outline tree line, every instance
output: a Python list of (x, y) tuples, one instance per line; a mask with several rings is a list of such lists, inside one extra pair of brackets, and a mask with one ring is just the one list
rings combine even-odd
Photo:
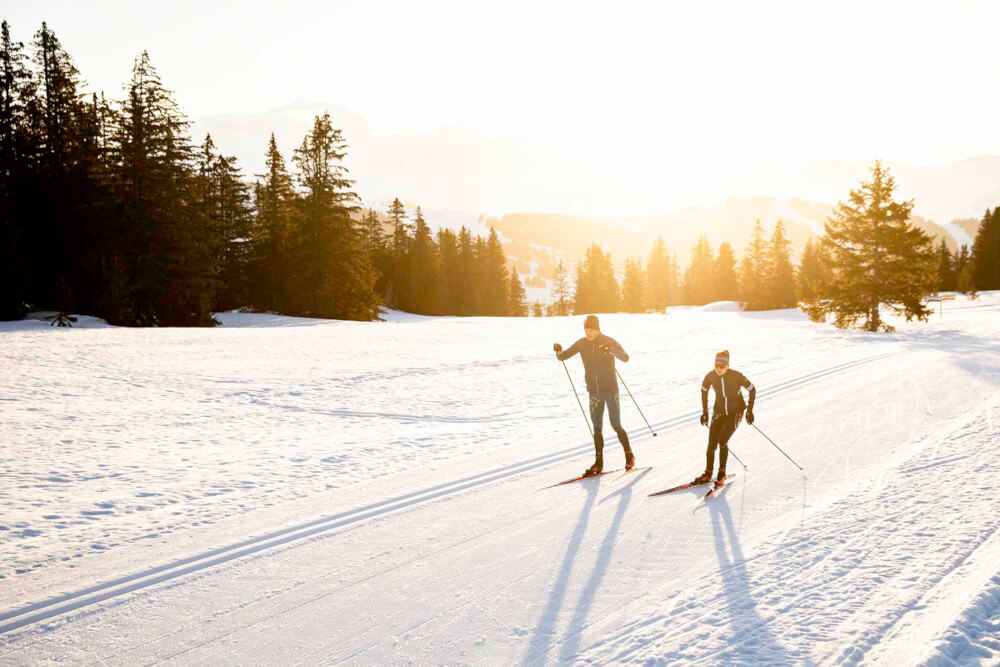
[[(213, 325), (212, 312), (243, 308), (295, 315), (363, 320), (376, 319), (382, 305), (429, 315), (526, 316), (530, 311), (519, 275), (507, 262), (500, 237), (492, 227), (486, 239), (468, 229), (431, 231), (419, 206), (411, 217), (397, 198), (385, 213), (363, 209), (344, 164), (347, 142), (326, 113), (318, 117), (287, 163), (272, 134), (264, 149), (266, 170), (252, 179), (207, 136), (198, 146), (188, 137), (190, 124), (144, 52), (136, 58), (121, 100), (81, 92), (85, 82), (53, 32), (43, 23), (28, 47), (12, 39), (5, 21), (0, 36), (0, 260), (3, 264), (0, 319), (17, 319), (33, 308), (93, 313), (117, 325)], [(986, 212), (973, 245), (952, 254), (942, 240), (939, 247), (907, 222), (913, 202), (893, 202), (894, 181), (877, 162), (872, 176), (839, 205), (820, 241), (807, 243), (796, 270), (781, 220), (768, 238), (758, 220), (740, 261), (727, 241), (714, 250), (706, 237), (699, 238), (685, 270), (658, 238), (644, 267), (640, 258), (626, 258), (620, 284), (610, 254), (592, 244), (570, 278), (570, 268), (560, 260), (547, 307), (533, 303), (532, 314), (661, 311), (670, 306), (732, 299), (750, 311), (802, 306), (812, 317), (845, 326), (864, 319), (866, 329), (884, 328), (877, 305), (886, 303), (909, 318), (927, 316), (919, 301), (934, 290), (1000, 289), (1000, 208)]]

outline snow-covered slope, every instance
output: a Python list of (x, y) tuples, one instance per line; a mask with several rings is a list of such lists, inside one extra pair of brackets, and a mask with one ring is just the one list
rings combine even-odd
[[(735, 313), (724, 304), (657, 315), (602, 315), (603, 328), (633, 355), (619, 370), (658, 435), (653, 438), (623, 387), (622, 411), (643, 471), (541, 490), (589, 465), (593, 449), (562, 365), (552, 358), (551, 344), (580, 337), (581, 319), (424, 318), (392, 313), (381, 323), (328, 322), (225, 313), (215, 330), (56, 329), (35, 321), (0, 326), (0, 665), (57, 661), (104, 664), (561, 664), (786, 663), (995, 664), (1000, 660), (1000, 449), (1000, 293), (987, 293), (973, 303), (961, 297), (927, 324), (900, 324), (897, 334), (868, 334), (812, 324), (795, 311)], [(700, 381), (721, 347), (759, 388), (756, 425), (804, 467), (802, 473), (753, 428), (743, 425), (731, 441), (737, 480), (718, 497), (699, 505), (699, 490), (651, 498), (646, 494), (687, 480), (703, 468), (705, 431), (697, 422)], [(621, 451), (607, 426), (606, 465), (620, 468)], [(566, 362), (578, 391), (584, 378), (577, 358)]]

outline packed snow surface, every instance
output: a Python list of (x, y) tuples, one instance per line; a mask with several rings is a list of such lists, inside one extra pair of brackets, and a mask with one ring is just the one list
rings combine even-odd
[[(335, 322), (224, 312), (216, 329), (123, 329), (86, 317), (67, 330), (34, 319), (0, 325), (0, 664), (524, 664), (1000, 664), (1000, 299), (997, 292), (972, 301), (960, 295), (927, 323), (898, 322), (895, 334), (872, 334), (811, 323), (796, 310), (743, 314), (725, 303), (655, 315), (601, 315), (602, 328), (632, 355), (617, 368), (657, 435), (654, 439), (624, 386), (620, 387), (623, 420), (642, 470), (541, 489), (582, 472), (592, 461), (593, 446), (566, 372), (550, 349), (582, 337), (582, 317), (530, 319), (430, 318), (390, 312), (382, 323)], [(701, 380), (723, 348), (758, 388), (755, 426), (737, 429), (728, 468), (738, 476), (719, 496), (701, 503), (704, 487), (656, 497), (647, 494), (688, 481), (704, 468), (705, 429), (698, 424)], [(622, 467), (622, 450), (606, 425), (605, 469)], [(565, 362), (577, 392), (585, 390), (579, 356)]]

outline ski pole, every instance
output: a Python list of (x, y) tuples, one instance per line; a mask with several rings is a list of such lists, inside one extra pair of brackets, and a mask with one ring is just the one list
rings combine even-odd
[(800, 469), (804, 471), (804, 469), (798, 464), (772, 440), (762, 431), (754, 424), (750, 424), (786, 457), (790, 461)]
[(565, 363), (565, 361), (561, 361), (566, 371), (567, 376), (570, 382), (573, 389), (574, 395), (577, 400), (586, 423), (593, 438), (593, 431), (590, 425), (589, 419), (587, 418), (586, 413), (579, 398), (579, 396), (575, 389), (575, 385), (572, 380), (571, 376)]
[(653, 430), (648, 421), (645, 417), (624, 380), (621, 375), (617, 368), (615, 368), (616, 373), (623, 386), (625, 386), (626, 390), (633, 401), (637, 408), (647, 425), (654, 438), (658, 434)]
[(732, 449), (732, 448), (727, 446), (729, 454), (731, 455), (743, 466), (744, 470), (748, 470), (747, 466), (742, 462)]

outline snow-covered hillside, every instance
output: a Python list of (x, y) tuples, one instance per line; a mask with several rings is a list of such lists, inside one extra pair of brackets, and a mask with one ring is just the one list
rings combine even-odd
[[(744, 314), (722, 304), (655, 315), (605, 315), (601, 324), (632, 356), (617, 368), (658, 435), (653, 438), (623, 387), (622, 414), (643, 471), (541, 489), (580, 472), (592, 461), (592, 445), (563, 366), (552, 357), (552, 342), (569, 343), (582, 335), (582, 318), (429, 318), (391, 313), (385, 323), (350, 323), (231, 313), (217, 329), (119, 329), (86, 318), (71, 331), (33, 320), (0, 326), (0, 664), (526, 664), (998, 664), (1000, 660), (1000, 319), (1000, 292), (958, 298), (928, 323), (901, 323), (895, 334), (869, 334), (812, 324), (796, 311)], [(718, 497), (699, 504), (702, 489), (649, 498), (648, 493), (689, 480), (704, 467), (705, 429), (698, 424), (700, 381), (722, 347), (759, 389), (755, 424), (805, 468), (802, 473), (754, 429), (743, 424), (731, 441), (737, 480)], [(606, 467), (622, 467), (621, 450), (607, 425)], [(566, 362), (578, 391), (584, 380), (578, 357)]]

